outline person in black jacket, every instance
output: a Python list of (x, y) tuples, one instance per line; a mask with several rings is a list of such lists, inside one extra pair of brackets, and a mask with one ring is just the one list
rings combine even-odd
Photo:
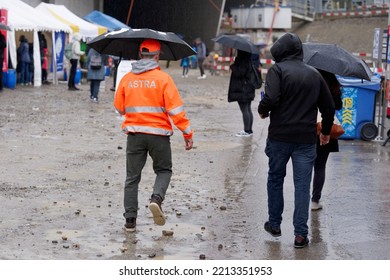
[(321, 146), (329, 143), (331, 126), (332, 127), (335, 110), (333, 99), (325, 81), (317, 70), (303, 62), (303, 55), (302, 42), (296, 34), (286, 33), (277, 40), (270, 50), (275, 62), (266, 75), (265, 94), (258, 107), (258, 111), (261, 118), (270, 117), (270, 121), (265, 152), (269, 159), (269, 167), (267, 183), (268, 203), (268, 220), (264, 225), (264, 229), (273, 236), (281, 236), (281, 224), (284, 207), (283, 186), (288, 160), (292, 160), (294, 184), (294, 210), (293, 221), (295, 238), (294, 243), (294, 248), (304, 248), (308, 243), (308, 227), (307, 222), (309, 214), (311, 177), (316, 155), (317, 132), (316, 126), (318, 109), (321, 113), (322, 121), (322, 130), (319, 137)]
[(248, 82), (250, 77), (251, 65), (251, 54), (247, 52), (238, 50), (234, 63), (230, 66), (231, 70), (231, 75), (229, 84), (228, 95), (228, 102), (233, 102), (237, 101), (243, 116), (244, 130), (236, 134), (236, 136), (251, 136), (253, 133), (252, 129), (253, 121), (253, 114), (251, 108), (251, 103), (254, 99), (255, 95), (255, 90)]
[[(320, 145), (320, 140), (317, 136), (317, 156), (314, 165), (313, 188), (312, 192), (311, 205), (311, 210), (319, 210), (323, 208), (322, 204), (318, 201), (322, 198), (321, 197), (322, 190), (325, 182), (326, 169), (326, 165), (330, 152), (339, 152), (339, 147), (337, 139), (330, 139), (329, 144), (325, 145)], [(325, 80), (329, 88), (333, 98), (336, 110), (342, 110), (341, 86), (335, 75), (326, 71), (320, 70), (319, 71)]]
[(6, 47), (7, 46), (5, 37), (0, 31), (0, 92), (3, 91), (3, 72), (4, 54), (4, 50)]

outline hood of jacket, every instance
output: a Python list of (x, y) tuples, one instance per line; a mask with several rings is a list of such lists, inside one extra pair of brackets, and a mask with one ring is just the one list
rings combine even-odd
[(274, 45), (272, 46), (270, 50), (275, 62), (281, 62), (285, 60), (293, 60), (291, 59), (303, 60), (303, 52), (302, 43), (300, 39), (296, 34), (290, 33), (286, 33), (276, 41)]
[(78, 33), (74, 33), (72, 37), (72, 41), (80, 41), (82, 38), (81, 34), (77, 32)]
[(159, 70), (159, 65), (156, 60), (152, 59), (140, 59), (132, 64), (132, 72), (136, 74), (140, 74), (144, 72), (158, 68)]

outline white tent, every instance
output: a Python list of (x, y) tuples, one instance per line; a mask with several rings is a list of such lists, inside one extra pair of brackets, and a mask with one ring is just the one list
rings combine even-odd
[(39, 11), (25, 3), (19, 0), (0, 0), (0, 8), (5, 8), (8, 12), (8, 25), (10, 26), (11, 30), (8, 37), (8, 44), (10, 55), (10, 60), (13, 66), (16, 67), (17, 63), (15, 31), (32, 32), (33, 36), (34, 49), (33, 53), (34, 59), (34, 86), (41, 86), (41, 69), (40, 54), (38, 34), (39, 31), (45, 32), (52, 32), (53, 36), (55, 31), (63, 31), (68, 33), (72, 31), (69, 26), (55, 19), (48, 19), (45, 14)]
[(93, 38), (108, 31), (107, 28), (102, 26), (91, 23), (79, 17), (66, 8), (64, 5), (58, 5), (45, 3), (41, 2), (36, 8), (38, 10), (45, 13), (47, 18), (54, 18), (69, 26), (73, 31), (80, 33), (83, 38)]

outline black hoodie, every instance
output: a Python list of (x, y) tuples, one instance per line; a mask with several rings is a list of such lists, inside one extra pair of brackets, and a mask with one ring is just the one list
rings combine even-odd
[(259, 114), (266, 116), (270, 115), (270, 124), (268, 130), (268, 138), (277, 141), (293, 143), (317, 143), (316, 127), (318, 108), (323, 119), (322, 124), (322, 134), (329, 135), (333, 121), (335, 110), (334, 102), (328, 87), (325, 81), (317, 70), (303, 62), (303, 56), (302, 43), (297, 34), (287, 33), (276, 41), (271, 49), (271, 53), (276, 63), (270, 68), (266, 76), (265, 91), (265, 95), (258, 107)]

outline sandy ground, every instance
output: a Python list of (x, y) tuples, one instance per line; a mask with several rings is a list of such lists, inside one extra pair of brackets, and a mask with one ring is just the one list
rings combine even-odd
[[(66, 84), (46, 85), (39, 88), (21, 87), (0, 93), (0, 206), (0, 259), (48, 260), (144, 259), (192, 260), (203, 258), (214, 260), (241, 259), (390, 259), (388, 247), (390, 229), (388, 207), (390, 198), (387, 186), (390, 178), (387, 169), (390, 158), (388, 148), (374, 142), (349, 141), (342, 145), (343, 153), (332, 155), (329, 170), (331, 178), (324, 191), (324, 198), (329, 203), (322, 212), (310, 214), (310, 247), (303, 250), (294, 250), (293, 245), (292, 213), (293, 209), (293, 190), (290, 170), (286, 178), (285, 197), (286, 201), (282, 237), (276, 240), (263, 231), (263, 224), (267, 217), (266, 210), (267, 200), (266, 191), (267, 161), (264, 150), (268, 121), (255, 118), (254, 137), (242, 138), (233, 135), (242, 129), (242, 120), (237, 103), (227, 103), (228, 74), (220, 76), (209, 76), (204, 80), (198, 80), (199, 70), (191, 70), (188, 78), (181, 78), (181, 70), (174, 61), (167, 70), (162, 62), (162, 69), (171, 74), (180, 90), (188, 116), (195, 132), (193, 150), (186, 152), (181, 134), (177, 129), (171, 139), (174, 172), (163, 208), (167, 216), (167, 223), (163, 226), (155, 226), (147, 207), (154, 178), (150, 159), (146, 164), (140, 186), (138, 224), (136, 233), (124, 233), (123, 228), (123, 187), (125, 176), (125, 156), (126, 138), (120, 129), (121, 121), (112, 106), (114, 93), (110, 90), (112, 79), (107, 77), (98, 105), (89, 101), (89, 84), (83, 83), (80, 92), (67, 91)], [(255, 114), (260, 95), (259, 90), (252, 107)], [(173, 231), (173, 236), (163, 236), (163, 230)], [(368, 195), (369, 199), (360, 199)]]

